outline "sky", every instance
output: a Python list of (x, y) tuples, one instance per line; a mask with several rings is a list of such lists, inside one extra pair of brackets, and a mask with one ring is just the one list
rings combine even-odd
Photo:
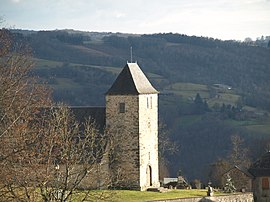
[(0, 16), (4, 21), (1, 26), (9, 27), (18, 29), (39, 30), (71, 29), (85, 31), (111, 32), (134, 33), (139, 34), (166, 33), (170, 32), (183, 34), (216, 38), (224, 40), (243, 40), (248, 37), (254, 40), (258, 37), (265, 36), (270, 36), (270, 0), (0, 0)]

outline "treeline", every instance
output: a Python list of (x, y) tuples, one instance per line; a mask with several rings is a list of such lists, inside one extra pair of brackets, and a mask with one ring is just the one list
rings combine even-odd
[[(270, 73), (270, 50), (264, 47), (254, 46), (244, 42), (242, 43), (235, 41), (223, 41), (211, 38), (191, 36), (180, 34), (158, 34), (122, 37), (113, 34), (103, 37), (103, 42), (95, 43), (90, 36), (79, 34), (72, 34), (62, 31), (42, 31), (26, 35), (25, 38), (33, 48), (35, 57), (71, 63), (89, 64), (107, 66), (122, 67), (130, 57), (129, 48), (133, 46), (133, 57), (142, 67), (145, 71), (159, 74), (171, 82), (184, 82), (197, 83), (209, 85), (216, 83), (223, 83), (231, 86), (236, 89), (243, 98), (244, 104), (258, 107), (270, 110), (270, 88), (268, 76)], [(22, 38), (23, 34), (18, 34), (18, 38)]]
[(179, 148), (179, 152), (172, 156), (168, 156), (169, 160), (168, 166), (173, 177), (179, 170), (182, 170), (184, 176), (188, 177), (188, 179), (199, 179), (207, 183), (211, 178), (210, 174), (212, 169), (211, 165), (221, 160), (225, 160), (231, 151), (231, 137), (237, 135), (242, 138), (245, 142), (243, 145), (248, 151), (247, 155), (250, 161), (252, 161), (264, 153), (270, 138), (259, 131), (250, 131), (245, 128), (245, 123), (258, 120), (265, 121), (269, 120), (268, 114), (262, 116), (246, 110), (241, 107), (241, 105), (233, 106), (229, 104), (215, 105), (214, 107), (210, 107), (201, 99), (199, 94), (197, 94), (194, 100), (188, 103), (178, 96), (173, 96), (173, 100), (169, 100), (173, 103), (176, 103), (176, 106), (168, 105), (165, 104), (164, 100), (168, 99), (172, 99), (171, 96), (167, 98), (161, 98), (160, 105), (160, 109), (161, 119), (165, 120), (169, 129), (169, 137)]
[(156, 34), (152, 35), (143, 35), (140, 37), (127, 37), (127, 38), (112, 36), (104, 38), (104, 44), (117, 48), (126, 49), (132, 45), (135, 57), (147, 64), (146, 68), (150, 71), (162, 75), (167, 78), (172, 82), (188, 82), (204, 84), (223, 83), (232, 86), (237, 89), (244, 99), (245, 104), (260, 107), (266, 109), (270, 109), (270, 102), (268, 76), (270, 73), (270, 49), (256, 46), (250, 46), (245, 43), (233, 41), (221, 41), (216, 39), (182, 35), (178, 34)]
[[(45, 65), (35, 69), (39, 76), (49, 82), (54, 89), (54, 100), (63, 101), (71, 105), (105, 105), (104, 94), (117, 76), (111, 72), (103, 70), (102, 66), (117, 67), (123, 67), (130, 57), (130, 47), (133, 47), (133, 60), (138, 62), (144, 72), (157, 74), (158, 78), (151, 80), (155, 87), (161, 92), (159, 106), (161, 119), (168, 125), (170, 138), (179, 146), (179, 153), (169, 158), (172, 163), (168, 167), (173, 177), (180, 168), (189, 179), (199, 178), (207, 180), (209, 165), (219, 159), (227, 156), (230, 149), (230, 136), (236, 134), (245, 137), (254, 157), (261, 154), (257, 147), (264, 148), (261, 143), (267, 143), (267, 137), (260, 139), (260, 131), (251, 132), (233, 124), (238, 121), (247, 121), (259, 119), (268, 119), (268, 113), (258, 117), (255, 112), (246, 111), (242, 107), (247, 106), (270, 111), (270, 82), (269, 78), (270, 72), (270, 49), (236, 41), (222, 41), (217, 39), (168, 33), (169, 34), (135, 35), (108, 34), (102, 38), (97, 37), (98, 33), (93, 37), (86, 35), (78, 35), (60, 31), (31, 32), (27, 34), (15, 34), (16, 39), (28, 41), (33, 50), (34, 57), (61, 62), (61, 65), (53, 67)], [(231, 86), (241, 99), (236, 105), (228, 104), (217, 104), (212, 107), (198, 94), (194, 96), (194, 100), (187, 101), (173, 93), (166, 95), (166, 88), (177, 82), (182, 82), (200, 84), (211, 86), (216, 83)], [(97, 68), (88, 67), (84, 65), (96, 65), (101, 67)], [(213, 96), (218, 93), (212, 92)]]
[[(109, 88), (115, 77), (114, 75), (105, 71), (105, 70), (83, 66), (73, 66), (68, 63), (62, 63), (62, 65), (54, 68), (50, 68), (46, 67), (33, 69), (33, 72), (38, 75), (46, 82), (54, 88), (53, 94), (54, 100), (64, 102), (70, 105), (86, 106), (93, 105), (104, 106), (104, 94)], [(73, 85), (69, 84), (73, 82)], [(64, 82), (62, 81), (64, 78)]]

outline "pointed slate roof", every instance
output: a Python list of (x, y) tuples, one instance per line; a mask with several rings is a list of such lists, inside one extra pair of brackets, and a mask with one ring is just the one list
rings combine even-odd
[(140, 68), (137, 63), (127, 63), (111, 87), (107, 92), (106, 95), (128, 95), (149, 94), (155, 94), (159, 92), (151, 85), (151, 84), (145, 75)]

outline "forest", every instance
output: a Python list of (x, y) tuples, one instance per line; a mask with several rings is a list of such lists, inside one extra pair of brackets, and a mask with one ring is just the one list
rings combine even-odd
[(47, 82), (52, 88), (55, 102), (61, 101), (74, 106), (105, 106), (104, 95), (120, 71), (130, 59), (130, 47), (133, 51), (133, 60), (137, 62), (159, 92), (159, 119), (164, 125), (169, 138), (177, 145), (178, 149), (166, 154), (167, 176), (174, 177), (180, 170), (189, 181), (196, 179), (207, 181), (211, 178), (210, 173), (212, 165), (221, 160), (228, 160), (233, 147), (232, 136), (237, 135), (243, 140), (238, 146), (247, 151), (244, 161), (253, 161), (268, 149), (270, 144), (270, 79), (270, 48), (269, 37), (264, 37), (255, 41), (225, 41), (209, 38), (170, 33), (162, 33), (143, 35), (138, 35), (114, 33), (83, 32), (71, 30), (45, 31), (11, 30), (16, 41), (28, 43), (31, 48), (35, 64), (34, 73), (38, 75), (42, 82)]

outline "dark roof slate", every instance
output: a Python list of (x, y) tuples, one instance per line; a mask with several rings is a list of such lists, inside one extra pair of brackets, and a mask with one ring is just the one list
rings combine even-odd
[(105, 126), (106, 117), (105, 112), (105, 107), (97, 107), (79, 106), (70, 106), (70, 108), (74, 114), (75, 118), (78, 122), (83, 122), (87, 119), (89, 118), (95, 123), (97, 128), (102, 132), (104, 130)]
[(235, 169), (238, 170), (246, 175), (247, 177), (252, 178), (253, 178), (253, 174), (252, 176), (250, 172), (249, 174), (249, 171), (245, 168), (241, 168), (243, 167), (239, 166), (236, 165), (232, 167), (225, 172), (223, 173), (223, 177), (224, 176), (228, 173)]
[(118, 76), (115, 81), (111, 87), (107, 92), (106, 95), (129, 95), (148, 94), (154, 94), (158, 93), (158, 92), (151, 84), (145, 75), (140, 68), (137, 63), (127, 63), (126, 65)]
[(260, 159), (259, 159), (253, 163), (249, 170), (249, 171), (253, 176), (257, 177), (266, 176), (270, 176), (270, 152), (265, 153)]

